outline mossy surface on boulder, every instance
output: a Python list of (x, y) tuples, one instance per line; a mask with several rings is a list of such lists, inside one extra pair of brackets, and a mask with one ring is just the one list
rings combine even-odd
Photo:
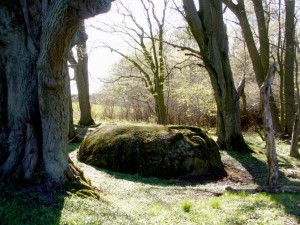
[(205, 176), (209, 175), (216, 176), (222, 176), (226, 174), (222, 164), (218, 145), (199, 128), (195, 127), (181, 126), (174, 126), (146, 125), (142, 126), (134, 125), (107, 125), (101, 127), (88, 135), (83, 141), (81, 145), (77, 156), (80, 161), (94, 166), (107, 169), (112, 171), (136, 174), (143, 176), (170, 177), (191, 176)]

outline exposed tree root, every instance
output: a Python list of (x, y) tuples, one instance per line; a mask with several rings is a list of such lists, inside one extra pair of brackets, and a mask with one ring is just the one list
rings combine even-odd
[(80, 167), (77, 165), (69, 158), (69, 165), (71, 172), (70, 176), (69, 176), (71, 180), (66, 186), (66, 191), (74, 194), (81, 197), (91, 197), (95, 198), (99, 200), (101, 199), (100, 194), (100, 190), (92, 185), (90, 180), (84, 176), (84, 174)]

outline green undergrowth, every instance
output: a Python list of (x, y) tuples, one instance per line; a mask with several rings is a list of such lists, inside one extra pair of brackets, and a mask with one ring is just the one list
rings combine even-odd
[[(227, 161), (246, 171), (253, 176), (254, 182), (243, 183), (239, 181), (225, 180), (214, 182), (184, 182), (176, 180), (166, 180), (155, 178), (144, 178), (134, 175), (115, 173), (81, 164), (86, 176), (90, 178), (94, 185), (101, 190), (101, 199), (99, 200), (89, 197), (82, 197), (75, 194), (51, 193), (44, 194), (25, 191), (17, 191), (13, 192), (3, 188), (0, 189), (0, 225), (34, 225), (45, 224), (49, 225), (64, 224), (98, 224), (206, 224), (236, 224), (291, 225), (300, 223), (300, 194), (274, 193), (266, 193), (248, 194), (242, 191), (238, 193), (230, 193), (225, 191), (225, 186), (232, 186), (243, 189), (257, 186), (259, 182), (263, 183), (265, 176), (265, 167), (264, 144), (255, 135), (247, 135), (247, 142), (254, 149), (255, 153), (247, 155), (242, 155), (230, 152), (228, 153), (222, 152), (222, 157), (226, 157)], [(279, 162), (281, 171), (281, 183), (299, 185), (299, 178), (300, 164), (299, 160), (290, 158), (287, 153), (288, 147), (287, 143), (281, 142), (278, 145)], [(69, 145), (70, 157), (76, 161), (76, 149), (78, 145)], [(298, 171), (294, 177), (293, 172)]]

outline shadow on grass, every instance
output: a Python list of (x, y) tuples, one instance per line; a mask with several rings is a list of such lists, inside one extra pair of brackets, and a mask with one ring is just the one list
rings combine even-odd
[(64, 197), (62, 194), (50, 193), (44, 194), (26, 191), (10, 191), (0, 187), (0, 225), (18, 225), (22, 224), (31, 225), (56, 225), (60, 224), (61, 214), (64, 204)]
[(114, 172), (106, 169), (100, 168), (94, 166), (90, 166), (92, 167), (99, 171), (103, 172), (111, 176), (116, 179), (126, 180), (129, 181), (139, 183), (154, 185), (159, 186), (171, 186), (176, 185), (176, 181), (175, 180), (156, 178), (158, 177), (143, 177), (139, 175), (125, 174), (127, 173)]
[[(231, 151), (226, 151), (230, 156), (242, 164), (243, 167), (252, 175), (254, 182), (260, 186), (265, 186), (267, 177), (268, 170), (266, 162), (262, 161), (251, 154), (239, 153)], [(268, 193), (269, 196), (275, 201), (279, 203), (284, 206), (284, 210), (291, 215), (297, 217), (300, 223), (300, 193), (291, 194), (283, 193)], [(279, 179), (280, 185), (300, 186), (300, 181), (293, 181), (288, 178), (282, 171), (279, 171)], [(260, 154), (259, 152), (254, 154)]]
[[(268, 171), (267, 164), (266, 162), (259, 159), (251, 154), (242, 154), (235, 152), (231, 151), (227, 151), (228, 154), (233, 158), (242, 164), (242, 165), (252, 176), (254, 180), (258, 185), (263, 186), (266, 184), (267, 175)], [(300, 182), (291, 180), (281, 171), (279, 171), (279, 179), (280, 185), (286, 185), (299, 186)], [(285, 167), (289, 167), (293, 168), (293, 166), (289, 163), (284, 163)], [(279, 169), (281, 169), (280, 163), (281, 164), (282, 157), (277, 157), (280, 158), (279, 165)], [(300, 168), (295, 168), (297, 172)], [(254, 153), (257, 154), (263, 154), (261, 153)], [(286, 159), (283, 160), (286, 161)]]
[(174, 186), (186, 187), (187, 186), (196, 186), (200, 184), (204, 185), (208, 183), (216, 181), (222, 178), (219, 178), (207, 175), (208, 176), (198, 177), (200, 176), (195, 177), (191, 177), (169, 178), (147, 177), (143, 177), (137, 174), (130, 174), (118, 172), (114, 172), (106, 169), (100, 168), (94, 166), (90, 166), (92, 167), (99, 171), (103, 172), (117, 179), (125, 180), (137, 183), (149, 184), (150, 185), (165, 187)]

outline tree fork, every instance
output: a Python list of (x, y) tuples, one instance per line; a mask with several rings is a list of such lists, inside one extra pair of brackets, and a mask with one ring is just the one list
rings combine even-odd
[(222, 13), (222, 2), (214, 0), (210, 1), (197, 1), (200, 5), (198, 12), (193, 0), (183, 0), (183, 4), (185, 12), (185, 16), (195, 39), (197, 41), (204, 64), (209, 74), (214, 92), (214, 96), (217, 104), (217, 119), (218, 141), (217, 141), (221, 148), (228, 150), (233, 150), (239, 152), (249, 152), (250, 150), (249, 146), (245, 143), (241, 130), (240, 119), (239, 96), (234, 85), (232, 73), (228, 53), (228, 39)]

